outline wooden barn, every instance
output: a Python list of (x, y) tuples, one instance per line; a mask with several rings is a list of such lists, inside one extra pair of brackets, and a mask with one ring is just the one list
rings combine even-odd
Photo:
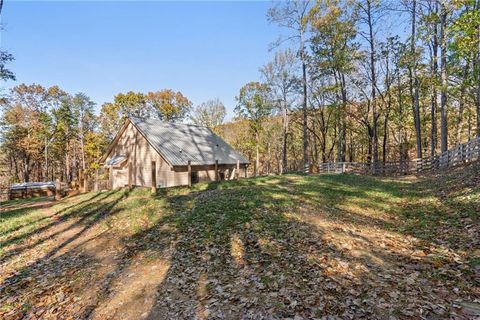
[(114, 138), (106, 153), (101, 159), (101, 164), (109, 169), (110, 187), (115, 188), (128, 186), (167, 187), (189, 185), (199, 182), (237, 178), (241, 175), (245, 175), (248, 161), (240, 154), (208, 128), (189, 124), (170, 123), (155, 119), (141, 119), (130, 117), (125, 122)]

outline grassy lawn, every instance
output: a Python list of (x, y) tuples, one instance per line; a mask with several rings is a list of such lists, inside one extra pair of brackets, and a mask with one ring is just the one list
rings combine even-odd
[(286, 175), (196, 185), (192, 188), (177, 188), (159, 191), (154, 197), (145, 189), (122, 190), (79, 195), (54, 203), (47, 199), (27, 205), (22, 202), (0, 204), (0, 318), (23, 318), (168, 319), (179, 318), (246, 319), (320, 318), (326, 314), (346, 318), (473, 318), (480, 302), (480, 180), (479, 167), (470, 166), (442, 176), (390, 179), (344, 175)]

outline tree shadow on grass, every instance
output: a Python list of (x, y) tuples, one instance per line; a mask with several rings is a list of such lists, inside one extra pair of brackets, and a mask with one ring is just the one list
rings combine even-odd
[[(439, 295), (435, 282), (418, 272), (428, 267), (428, 263), (396, 251), (379, 248), (354, 254), (329, 238), (329, 234), (336, 231), (306, 222), (297, 213), (305, 194), (315, 191), (321, 197), (321, 185), (313, 185), (311, 190), (302, 190), (302, 180), (291, 182), (288, 176), (219, 184), (210, 190), (189, 193), (180, 189), (162, 194), (168, 199), (167, 214), (152, 227), (133, 236), (137, 245), (130, 255), (136, 255), (143, 251), (157, 251), (160, 256), (168, 249), (169, 268), (157, 287), (154, 302), (149, 311), (141, 316), (148, 319), (171, 318), (185, 319), (198, 318), (281, 318), (299, 316), (308, 318), (332, 315), (343, 317), (381, 318), (385, 315), (410, 317), (440, 314), (451, 308), (451, 298)], [(346, 233), (359, 242), (368, 243), (368, 236), (350, 230)], [(125, 318), (123, 313), (132, 301), (125, 301), (126, 305), (109, 315), (113, 318)], [(123, 277), (128, 266), (124, 265), (113, 273), (117, 279)], [(373, 219), (364, 221), (364, 226), (375, 228), (382, 224)], [(336, 220), (318, 211), (311, 211), (304, 214), (319, 215), (324, 219)], [(445, 310), (436, 310), (431, 301), (445, 304)], [(111, 297), (118, 294), (108, 285), (104, 290)], [(91, 310), (87, 315), (95, 317), (97, 310)], [(170, 226), (166, 235), (165, 225)]]
[[(453, 314), (452, 303), (461, 294), (446, 290), (446, 284), (424, 273), (434, 267), (425, 257), (413, 257), (401, 249), (380, 246), (381, 237), (403, 237), (381, 219), (366, 215), (355, 220), (358, 211), (349, 211), (342, 207), (346, 199), (333, 194), (336, 189), (349, 192), (349, 199), (363, 199), (383, 190), (382, 182), (376, 185), (364, 182), (367, 186), (357, 192), (354, 182), (321, 177), (287, 176), (251, 179), (194, 186), (192, 190), (181, 188), (159, 191), (157, 196), (144, 195), (143, 211), (161, 202), (163, 212), (153, 224), (130, 235), (118, 235), (121, 249), (103, 273), (98, 271), (106, 262), (84, 251), (87, 240), (80, 237), (107, 216), (115, 215), (126, 208), (115, 206), (126, 197), (106, 200), (102, 211), (95, 213), (93, 207), (75, 208), (79, 215), (89, 215), (75, 230), (75, 234), (62, 242), (40, 259), (10, 277), (0, 285), (0, 296), (10, 299), (23, 295), (30, 296), (28, 303), (35, 306), (42, 293), (34, 291), (36, 281), (49, 281), (53, 290), (83, 272), (92, 280), (80, 283), (75, 292), (87, 292), (89, 298), (74, 304), (75, 311), (64, 315), (76, 318), (99, 318), (122, 319), (132, 318), (165, 319), (219, 318), (238, 319), (302, 317), (307, 318), (335, 315), (344, 318), (381, 318), (389, 315), (402, 318), (423, 317), (447, 318)], [(112, 236), (102, 236), (104, 241), (97, 250), (106, 251)], [(389, 195), (396, 197), (396, 189), (387, 191), (377, 202), (385, 202)], [(146, 284), (153, 276), (153, 291), (146, 290)], [(45, 270), (52, 270), (53, 277), (44, 280)], [(159, 276), (158, 264), (166, 265)], [(133, 216), (141, 207), (135, 207), (130, 211)], [(416, 248), (404, 245), (410, 252)], [(143, 286), (136, 287), (133, 278)]]
[[(80, 218), (62, 230), (39, 240), (33, 244), (21, 248), (20, 251), (36, 247), (52, 237), (61, 236), (59, 243), (47, 251), (40, 257), (28, 263), (14, 273), (4, 279), (0, 286), (0, 304), (4, 309), (13, 304), (17, 307), (12, 312), (12, 316), (17, 317), (26, 316), (26, 312), (30, 306), (42, 300), (42, 291), (38, 292), (37, 283), (50, 282), (49, 289), (54, 290), (76, 279), (68, 278), (80, 269), (87, 270), (92, 269), (92, 258), (84, 253), (78, 245), (69, 249), (65, 249), (70, 245), (79, 240), (92, 228), (106, 218), (120, 212), (115, 207), (129, 196), (129, 190), (118, 193), (107, 193), (101, 198), (96, 198), (96, 201), (64, 213), (63, 219), (70, 219), (75, 216)], [(2, 257), (2, 264), (14, 253), (8, 252), (6, 256)], [(20, 253), (14, 250), (15, 255)], [(62, 295), (67, 294), (62, 291)], [(18, 302), (20, 296), (22, 300)]]
[[(39, 226), (21, 234), (11, 237), (0, 243), (0, 248), (2, 248), (31, 237), (35, 235), (40, 235), (40, 238), (33, 241), (30, 244), (22, 245), (6, 252), (0, 256), (0, 264), (6, 263), (11, 258), (22, 253), (27, 250), (34, 248), (51, 239), (80, 225), (84, 224), (94, 217), (99, 209), (100, 211), (103, 205), (101, 201), (108, 199), (112, 195), (112, 191), (103, 195), (97, 194), (74, 205), (62, 209), (57, 212), (50, 218), (54, 217), (58, 218), (47, 224)], [(56, 230), (46, 235), (42, 234), (69, 220), (80, 216), (79, 220), (60, 230)], [(45, 219), (41, 219), (34, 222), (40, 222)]]

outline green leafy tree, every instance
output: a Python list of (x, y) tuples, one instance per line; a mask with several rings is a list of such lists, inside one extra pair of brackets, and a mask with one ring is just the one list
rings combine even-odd
[[(45, 138), (48, 131), (49, 118), (46, 113), (46, 109), (48, 105), (48, 91), (40, 85), (27, 85), (21, 84), (11, 89), (7, 98), (2, 100), (1, 139), (2, 145), (7, 152), (7, 156), (13, 164), (16, 180), (30, 181), (32, 170), (42, 162), (43, 151), (45, 150)], [(41, 176), (37, 174), (37, 180)]]
[(355, 9), (347, 7), (343, 2), (339, 1), (322, 0), (316, 2), (310, 12), (310, 18), (313, 32), (312, 41), (313, 62), (312, 71), (314, 77), (325, 77), (330, 85), (326, 87), (334, 93), (334, 104), (337, 110), (337, 153), (338, 161), (345, 161), (346, 147), (346, 119), (348, 99), (347, 84), (347, 77), (354, 69), (354, 62), (359, 59), (358, 49), (358, 45), (354, 40), (357, 33), (356, 29), (357, 13)]
[(80, 143), (82, 168), (84, 171), (87, 167), (87, 164), (85, 154), (85, 138), (86, 134), (95, 130), (97, 121), (96, 117), (94, 113), (94, 108), (95, 104), (86, 94), (82, 93), (77, 93), (72, 99), (72, 107), (74, 115), (78, 124), (78, 138)]
[(480, 136), (480, 0), (461, 0), (455, 2), (456, 8), (460, 10), (458, 17), (453, 23), (450, 28), (452, 37), (451, 50), (455, 61), (464, 60), (466, 64), (471, 65), (471, 72), (466, 73), (464, 79), (468, 88), (471, 88), (471, 96), (474, 97), (476, 116), (476, 135)]
[(259, 145), (260, 133), (262, 130), (262, 124), (272, 111), (272, 103), (270, 97), (270, 91), (267, 85), (259, 82), (249, 82), (240, 89), (239, 97), (236, 97), (237, 105), (235, 108), (235, 112), (239, 118), (245, 119), (249, 121), (251, 131), (255, 138), (255, 148), (256, 152), (254, 170), (254, 175), (258, 176), (259, 158)]

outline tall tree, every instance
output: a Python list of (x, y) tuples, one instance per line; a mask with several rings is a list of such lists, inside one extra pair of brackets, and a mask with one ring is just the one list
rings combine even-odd
[(82, 93), (78, 93), (73, 97), (72, 102), (73, 112), (74, 112), (78, 125), (78, 132), (80, 143), (81, 151), (82, 169), (86, 170), (87, 166), (86, 162), (85, 145), (85, 137), (88, 132), (93, 132), (96, 125), (96, 118), (94, 114), (94, 108), (95, 104), (86, 94)]
[(240, 89), (239, 97), (236, 97), (237, 102), (237, 106), (235, 107), (235, 111), (238, 117), (245, 119), (249, 121), (250, 128), (255, 137), (255, 154), (254, 175), (257, 176), (258, 174), (260, 151), (259, 153), (260, 144), (259, 146), (260, 134), (262, 128), (262, 124), (271, 113), (272, 107), (271, 101), (269, 95), (269, 90), (267, 85), (257, 82), (249, 82)]
[(315, 3), (310, 13), (313, 34), (312, 43), (313, 62), (312, 71), (314, 77), (327, 77), (329, 82), (334, 84), (330, 88), (334, 93), (335, 99), (334, 104), (337, 109), (337, 160), (341, 162), (345, 161), (346, 151), (346, 122), (348, 98), (347, 87), (347, 78), (354, 68), (353, 64), (358, 56), (357, 52), (358, 46), (354, 41), (356, 34), (356, 24), (357, 14), (355, 8), (349, 8), (339, 1), (321, 0)]
[(428, 47), (429, 57), (429, 63), (430, 73), (428, 76), (429, 84), (431, 89), (430, 100), (430, 155), (435, 157), (437, 146), (437, 121), (438, 99), (438, 90), (440, 83), (438, 64), (439, 36), (439, 1), (435, 0), (436, 1), (427, 1), (420, 8), (420, 18), (419, 24), (420, 26), (419, 33)]
[(302, 81), (303, 101), (302, 105), (303, 125), (303, 159), (304, 171), (308, 173), (310, 170), (310, 164), (308, 156), (308, 109), (307, 100), (308, 102), (307, 81), (307, 57), (306, 46), (308, 26), (308, 13), (310, 5), (310, 1), (300, 1), (291, 0), (284, 2), (280, 2), (268, 11), (268, 19), (272, 22), (274, 22), (283, 27), (290, 29), (294, 33), (286, 39), (290, 40), (294, 39), (298, 44), (298, 53), (302, 67)]
[(419, 86), (419, 82), (417, 74), (418, 59), (417, 58), (417, 47), (416, 43), (417, 39), (417, 0), (411, 0), (411, 6), (409, 9), (411, 16), (410, 52), (408, 74), (409, 72), (409, 87), (413, 113), (414, 119), (414, 124), (416, 136), (416, 152), (417, 158), (422, 158), (422, 136), (420, 115)]
[(375, 36), (377, 24), (382, 14), (382, 9), (378, 0), (363, 0), (358, 2), (357, 2), (359, 9), (359, 21), (364, 24), (366, 30), (359, 33), (366, 41), (368, 45), (369, 66), (370, 72), (370, 82), (372, 121), (372, 149), (373, 153), (372, 158), (373, 163), (378, 162), (378, 123), (379, 115), (377, 103), (377, 92), (378, 88), (377, 79), (377, 71), (376, 67), (377, 63), (377, 53), (376, 44), (377, 40)]
[(57, 109), (53, 110), (53, 117), (55, 125), (54, 135), (54, 139), (52, 144), (52, 148), (57, 160), (65, 170), (61, 171), (62, 180), (70, 182), (74, 179), (74, 171), (72, 170), (72, 166), (74, 150), (74, 140), (77, 135), (77, 129), (78, 121), (75, 117), (72, 106), (72, 101), (71, 96), (68, 95), (61, 98), (60, 105)]
[(447, 22), (448, 10), (445, 1), (439, 0), (436, 1), (441, 1), (440, 8), (440, 45), (441, 57), (440, 61), (441, 77), (441, 103), (440, 107), (441, 125), (441, 152), (446, 152), (448, 148), (448, 134), (447, 111), (448, 80), (447, 69)]
[(297, 88), (299, 83), (296, 68), (297, 67), (295, 54), (290, 50), (285, 51), (281, 51), (276, 53), (273, 61), (268, 63), (260, 69), (260, 71), (266, 83), (269, 87), (275, 101), (279, 106), (282, 116), (282, 124), (283, 131), (282, 136), (283, 140), (282, 151), (281, 173), (285, 172), (288, 168), (288, 158), (287, 154), (288, 146), (289, 114), (293, 102), (296, 97)]
[(453, 23), (450, 29), (452, 36), (452, 53), (455, 57), (457, 61), (463, 60), (472, 66), (471, 71), (466, 76), (465, 80), (473, 98), (476, 117), (476, 135), (480, 136), (480, 0), (463, 0), (454, 3), (460, 12), (457, 19)]

